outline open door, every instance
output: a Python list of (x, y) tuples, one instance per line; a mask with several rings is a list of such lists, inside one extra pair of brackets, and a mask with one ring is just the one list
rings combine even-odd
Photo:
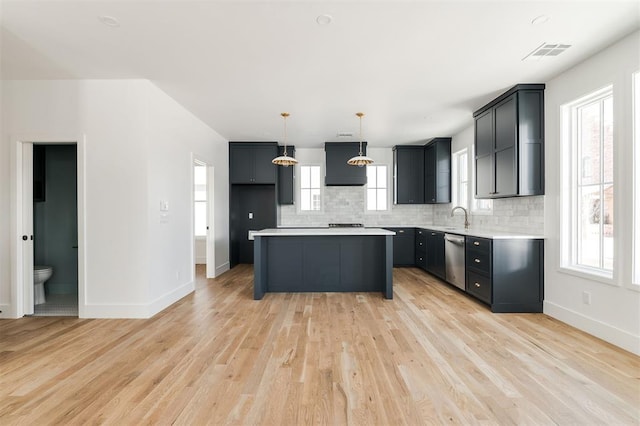
[(206, 255), (206, 278), (215, 278), (216, 274), (215, 257), (215, 253), (214, 204), (214, 167), (207, 165), (207, 216)]
[(22, 269), (23, 307), (23, 311), (25, 315), (32, 315), (34, 312), (34, 292), (33, 275), (34, 253), (33, 230), (33, 143), (22, 143), (22, 195), (21, 204), (22, 208), (21, 227), (21, 247)]

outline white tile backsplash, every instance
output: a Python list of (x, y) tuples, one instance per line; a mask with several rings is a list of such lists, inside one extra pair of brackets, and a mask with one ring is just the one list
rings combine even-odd
[[(470, 214), (469, 219), (471, 229), (491, 231), (499, 231), (540, 235), (544, 235), (544, 196), (523, 197), (498, 199), (493, 200), (493, 210), (491, 214)], [(461, 226), (465, 220), (459, 214), (451, 218), (451, 204), (434, 206), (433, 217), (433, 224), (444, 226)]]
[(280, 226), (325, 226), (329, 223), (361, 223), (367, 226), (382, 226), (401, 225), (412, 226), (432, 223), (433, 207), (428, 205), (391, 205), (391, 210), (384, 212), (365, 212), (365, 187), (359, 186), (349, 187), (335, 186), (323, 187), (323, 212), (299, 212), (296, 206), (280, 206)]
[[(298, 211), (296, 206), (279, 206), (279, 226), (302, 226), (306, 227), (325, 226), (329, 223), (361, 223), (367, 226), (422, 226), (431, 224), (445, 226), (463, 226), (464, 219), (458, 215), (451, 217), (452, 204), (430, 205), (391, 205), (391, 210), (384, 212), (365, 212), (365, 187), (356, 186), (352, 187), (331, 186), (323, 188), (323, 211), (307, 213)], [(480, 215), (470, 214), (469, 221), (472, 229), (490, 231), (499, 231), (540, 235), (544, 235), (544, 196), (534, 196), (493, 200), (493, 213)]]

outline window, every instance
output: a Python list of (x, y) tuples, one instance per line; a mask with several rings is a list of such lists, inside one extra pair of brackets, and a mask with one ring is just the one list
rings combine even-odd
[(452, 193), (452, 206), (461, 206), (467, 209), (469, 200), (468, 187), (468, 152), (467, 147), (454, 153), (452, 157), (452, 180), (453, 184)]
[(633, 194), (634, 198), (634, 211), (633, 215), (634, 219), (633, 230), (633, 278), (632, 283), (640, 286), (640, 170), (637, 168), (640, 163), (640, 71), (633, 74), (633, 134), (634, 148), (633, 152), (634, 158), (633, 166), (634, 182)]
[(202, 165), (195, 165), (194, 170), (194, 236), (206, 236), (207, 220), (207, 173), (206, 166)]
[(321, 204), (320, 170), (320, 166), (300, 166), (300, 183), (301, 187), (300, 208), (301, 211), (319, 211)]
[[(487, 215), (492, 213), (493, 204), (493, 200), (489, 199), (477, 199), (473, 196), (471, 202), (471, 211), (476, 214), (483, 214)], [(475, 161), (472, 161), (472, 175), (474, 179), (476, 178), (475, 165)], [(475, 148), (472, 144), (471, 158), (475, 158)]]
[(614, 187), (613, 102), (612, 88), (609, 87), (563, 106), (563, 144), (569, 148), (563, 158), (562, 165), (568, 186), (563, 193), (563, 209), (566, 213), (563, 220), (564, 240), (563, 266), (589, 273), (611, 278), (613, 269), (614, 255)]
[(374, 165), (372, 166), (367, 166), (367, 189), (366, 196), (367, 200), (366, 205), (368, 211), (383, 211), (387, 210), (388, 199), (387, 182), (387, 165)]

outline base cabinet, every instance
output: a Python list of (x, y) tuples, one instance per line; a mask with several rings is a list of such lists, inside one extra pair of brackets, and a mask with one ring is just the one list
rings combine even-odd
[(492, 312), (513, 313), (530, 312), (534, 313), (541, 312), (544, 298), (543, 275), (544, 241), (540, 239), (488, 239), (467, 236), (465, 253), (466, 261), (466, 292), (480, 300), (490, 305)]
[(445, 247), (444, 232), (433, 231), (431, 230), (426, 230), (426, 270), (436, 276), (444, 280), (445, 278)]
[(415, 249), (414, 251), (415, 232), (414, 228), (385, 228), (387, 229), (396, 233), (396, 234), (393, 238), (393, 267), (400, 267), (415, 266)]

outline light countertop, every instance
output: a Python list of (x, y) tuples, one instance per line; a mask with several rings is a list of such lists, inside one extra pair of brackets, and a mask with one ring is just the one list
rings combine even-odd
[[(527, 234), (515, 232), (492, 231), (490, 230), (474, 229), (473, 225), (469, 230), (465, 230), (463, 226), (457, 227), (437, 225), (412, 225), (404, 227), (415, 228), (419, 228), (448, 233), (460, 235), (492, 239), (544, 239), (544, 236), (540, 235)], [(391, 227), (402, 227), (404, 226), (388, 226)]]
[(359, 228), (288, 228), (266, 229), (258, 231), (249, 231), (249, 240), (254, 240), (254, 235), (265, 236), (378, 236), (395, 235), (395, 232), (380, 228)]

